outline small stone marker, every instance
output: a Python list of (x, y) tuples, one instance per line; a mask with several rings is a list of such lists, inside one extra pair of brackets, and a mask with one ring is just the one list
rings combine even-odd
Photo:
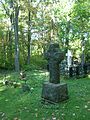
[(86, 63), (84, 63), (83, 68), (84, 73), (84, 77), (86, 77), (88, 73), (88, 68), (87, 70), (88, 67)]
[(60, 84), (60, 72), (59, 67), (60, 69), (59, 65), (64, 58), (64, 54), (65, 56), (64, 52), (61, 52), (59, 48), (59, 44), (55, 43), (54, 44), (50, 44), (49, 48), (47, 52), (46, 54), (45, 52), (45, 58), (48, 60), (49, 66), (50, 77), (49, 82), (45, 82), (43, 85), (42, 94), (42, 98), (45, 100), (55, 102), (55, 103), (66, 100), (67, 98), (68, 100), (68, 95), (67, 84)]
[(76, 67), (76, 78), (79, 78), (80, 73), (80, 69), (78, 64)]
[(69, 77), (73, 77), (73, 67), (71, 67), (73, 66), (69, 67)]
[(72, 54), (71, 50), (68, 49), (67, 54), (66, 52), (67, 60), (67, 64), (69, 68), (72, 64)]

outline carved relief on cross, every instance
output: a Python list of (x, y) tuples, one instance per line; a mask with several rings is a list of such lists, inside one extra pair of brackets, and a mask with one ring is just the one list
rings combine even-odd
[(54, 44), (50, 44), (49, 48), (45, 54), (45, 57), (48, 61), (49, 65), (50, 77), (49, 81), (52, 83), (58, 84), (59, 82), (60, 84), (60, 70), (59, 65), (64, 58), (65, 55), (64, 52), (61, 52), (59, 46), (59, 44), (55, 43)]

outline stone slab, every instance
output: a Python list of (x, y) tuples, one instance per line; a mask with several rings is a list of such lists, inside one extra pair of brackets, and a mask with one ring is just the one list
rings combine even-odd
[(47, 82), (46, 81), (43, 85), (42, 94), (42, 98), (45, 100), (51, 101), (57, 103), (68, 99), (69, 97), (68, 98), (68, 93), (67, 84), (63, 83), (64, 84), (55, 84)]

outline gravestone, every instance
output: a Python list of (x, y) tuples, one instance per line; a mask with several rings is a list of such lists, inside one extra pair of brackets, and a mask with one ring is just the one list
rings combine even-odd
[(73, 67), (71, 67), (73, 66), (69, 67), (69, 77), (73, 77)]
[(67, 58), (67, 62), (68, 68), (72, 65), (72, 54), (71, 50), (68, 50), (66, 54)]
[(50, 44), (49, 48), (45, 54), (45, 57), (48, 61), (49, 65), (49, 69), (50, 75), (49, 82), (46, 82), (43, 84), (42, 95), (43, 100), (46, 100), (51, 101), (56, 103), (57, 102), (58, 102), (68, 99), (68, 95), (67, 84), (63, 83), (62, 85), (60, 82), (60, 70), (59, 72), (60, 68), (59, 65), (64, 58), (64, 54), (65, 56), (64, 52), (61, 52), (59, 48), (59, 44), (55, 43), (54, 44)]
[(76, 78), (79, 78), (80, 72), (79, 68), (80, 69), (79, 65), (78, 64), (76, 67)]
[(83, 68), (84, 72), (84, 76), (82, 77), (86, 77), (88, 73), (87, 68), (88, 67), (86, 63), (84, 63)]

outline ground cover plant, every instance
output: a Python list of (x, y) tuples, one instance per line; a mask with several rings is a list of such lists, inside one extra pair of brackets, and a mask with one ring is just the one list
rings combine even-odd
[[(45, 80), (48, 80), (48, 73), (45, 71), (38, 70), (34, 70), (30, 71), (27, 71), (26, 73), (28, 77), (28, 83), (30, 86), (32, 91), (23, 93), (20, 87), (15, 88), (10, 86), (6, 86), (2, 84), (2, 81), (4, 77), (4, 73), (0, 74), (0, 120), (89, 120), (90, 118), (90, 77), (78, 79), (73, 79), (61, 80), (61, 82), (66, 82), (68, 85), (69, 94), (69, 98), (68, 100), (55, 105), (46, 103), (47, 104), (42, 104), (41, 99), (41, 97), (42, 85)], [(7, 79), (14, 81), (20, 82), (18, 73), (13, 72), (8, 72), (7, 75)]]

